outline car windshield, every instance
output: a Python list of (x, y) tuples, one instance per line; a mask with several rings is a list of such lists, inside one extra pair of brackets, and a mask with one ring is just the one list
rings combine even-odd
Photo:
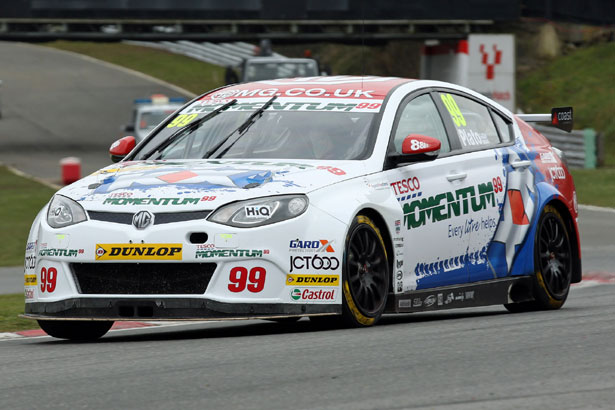
[(261, 116), (256, 116), (254, 123), (250, 126), (239, 129), (255, 111), (234, 111), (228, 110), (195, 126), (186, 126), (192, 114), (179, 115), (157, 134), (150, 138), (134, 159), (198, 159), (206, 157), (213, 158), (252, 158), (353, 160), (367, 158), (371, 153), (373, 146), (369, 132), (375, 113), (367, 113), (265, 110)]
[(277, 78), (306, 77), (319, 75), (315, 62), (251, 62), (246, 67), (246, 72), (244, 77), (244, 81), (256, 81)]

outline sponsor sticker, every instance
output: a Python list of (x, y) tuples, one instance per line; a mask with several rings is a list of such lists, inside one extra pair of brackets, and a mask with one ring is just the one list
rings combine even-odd
[(228, 233), (221, 233), (215, 234), (214, 241), (215, 247), (220, 248), (237, 248), (239, 243), (237, 235)]
[(106, 198), (103, 203), (105, 205), (174, 205), (195, 205), (199, 203), (203, 198), (179, 198), (175, 197), (171, 198), (122, 198)]
[(25, 299), (34, 299), (34, 289), (30, 288), (29, 289), (25, 289), (24, 293), (25, 297)]
[(425, 307), (429, 307), (435, 304), (436, 302), (436, 296), (432, 295), (429, 295), (428, 297), (424, 299), (423, 303)]
[(310, 288), (300, 289), (296, 288), (292, 290), (290, 295), (292, 300), (297, 301), (301, 301), (305, 300), (310, 301), (331, 301), (335, 299), (336, 289), (308, 289)]
[(296, 269), (315, 270), (335, 270), (339, 268), (340, 264), (338, 258), (331, 256), (320, 256), (318, 254), (311, 256), (290, 256), (290, 272)]
[(262, 205), (256, 206), (248, 206), (244, 207), (245, 211), (245, 218), (269, 218), (272, 214), (272, 210), (270, 206)]
[(182, 244), (96, 244), (95, 259), (98, 260), (182, 260)]
[(403, 205), (404, 222), (408, 230), (421, 227), (429, 223), (436, 223), (457, 216), (466, 215), (472, 212), (478, 212), (493, 207), (497, 206), (495, 195), (495, 191), (492, 181), (472, 186), (464, 187), (454, 191), (444, 192), (433, 196), (412, 201)]
[(334, 253), (335, 251), (332, 245), (333, 245), (334, 240), (302, 240), (296, 239), (290, 241), (289, 246), (291, 252), (323, 252)]
[(25, 286), (37, 286), (37, 275), (35, 274), (24, 275), (25, 280), (24, 285)]
[(291, 286), (339, 286), (339, 275), (309, 275), (291, 274), (287, 274), (286, 279), (286, 285)]
[(37, 242), (38, 241), (34, 241), (32, 242), (28, 242), (26, 246), (26, 252), (27, 252), (35, 250)]
[(398, 303), (398, 306), (401, 308), (408, 308), (412, 307), (412, 300), (410, 299), (400, 299)]
[(212, 249), (210, 250), (197, 250), (195, 256), (197, 258), (229, 257), (246, 257), (259, 258), (263, 256), (263, 254), (269, 254), (269, 250), (259, 250), (237, 249)]
[(557, 163), (557, 161), (555, 158), (554, 154), (551, 152), (541, 152), (540, 154), (540, 158), (541, 162), (546, 163)]
[(39, 251), (39, 256), (62, 257), (76, 257), (80, 254), (84, 253), (84, 249), (68, 249), (50, 248), (46, 248)]
[(26, 270), (30, 270), (35, 268), (36, 262), (36, 255), (29, 255), (25, 257), (24, 267)]
[(548, 170), (552, 180), (565, 179), (566, 179), (566, 175), (564, 169), (561, 167), (550, 167)]

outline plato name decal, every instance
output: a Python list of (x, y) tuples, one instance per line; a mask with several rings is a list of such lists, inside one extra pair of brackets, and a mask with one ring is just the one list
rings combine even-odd
[(291, 274), (287, 274), (286, 281), (286, 285), (293, 286), (338, 286), (339, 282), (339, 275), (307, 275)]
[(408, 229), (418, 228), (424, 225), (430, 220), (434, 223), (449, 219), (454, 216), (467, 215), (470, 211), (477, 212), (487, 208), (489, 206), (496, 207), (495, 192), (492, 182), (488, 182), (472, 186), (466, 187), (450, 192), (446, 192), (420, 199), (417, 199), (403, 205), (404, 217), (404, 222)]
[(96, 244), (95, 260), (182, 260), (182, 244)]

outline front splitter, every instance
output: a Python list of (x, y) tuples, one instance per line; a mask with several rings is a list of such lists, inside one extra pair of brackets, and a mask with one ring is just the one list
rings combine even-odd
[(341, 305), (305, 304), (268, 304), (246, 303), (224, 303), (206, 299), (186, 298), (73, 298), (54, 302), (40, 302), (26, 303), (24, 318), (40, 320), (111, 320), (115, 321), (128, 320), (219, 320), (244, 319), (272, 319), (276, 318), (342, 314)]

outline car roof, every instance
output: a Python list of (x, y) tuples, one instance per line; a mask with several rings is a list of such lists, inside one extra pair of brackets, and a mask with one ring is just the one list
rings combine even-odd
[(269, 57), (253, 57), (246, 60), (247, 62), (252, 63), (272, 63), (270, 62), (277, 63), (303, 63), (301, 62), (311, 63), (315, 61), (314, 59), (306, 58), (291, 58)]
[(173, 110), (174, 111), (185, 104), (181, 103), (171, 103), (169, 104), (156, 104), (140, 105), (136, 106), (136, 110), (140, 112), (157, 111)]
[(358, 99), (362, 97), (384, 99), (392, 90), (398, 86), (415, 80), (393, 77), (359, 76), (319, 76), (317, 77), (291, 78), (264, 80), (233, 85), (207, 93), (203, 98), (210, 99), (216, 99), (246, 97), (298, 96), (305, 97), (334, 98), (354, 97)]

